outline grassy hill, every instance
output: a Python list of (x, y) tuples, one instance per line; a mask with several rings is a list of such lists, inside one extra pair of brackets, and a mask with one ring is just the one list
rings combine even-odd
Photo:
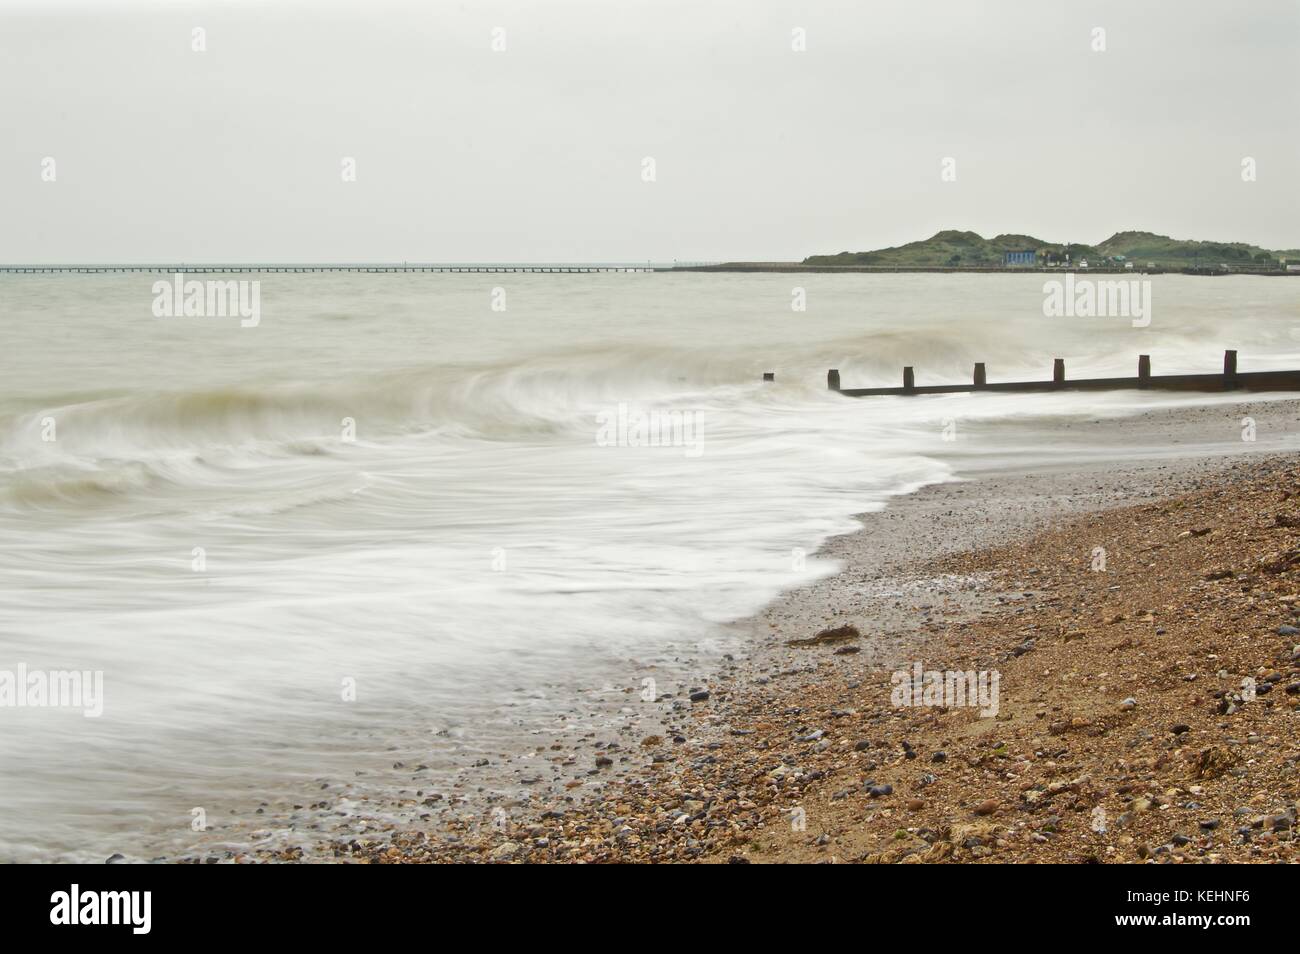
[[(974, 232), (945, 229), (928, 239), (880, 250), (811, 256), (803, 261), (805, 265), (954, 266), (1001, 266), (1006, 252), (1034, 250), (1041, 262), (1064, 261), (1067, 251), (1066, 244), (1048, 242), (1028, 235), (1006, 234), (986, 239)], [(1248, 244), (1179, 240), (1149, 232), (1128, 231), (1119, 232), (1097, 245), (1068, 244), (1068, 254), (1073, 263), (1085, 258), (1092, 264), (1131, 260), (1140, 265), (1151, 263), (1163, 268), (1217, 267), (1221, 264), (1277, 267), (1283, 259), (1292, 263), (1300, 263), (1300, 250), (1272, 251)]]

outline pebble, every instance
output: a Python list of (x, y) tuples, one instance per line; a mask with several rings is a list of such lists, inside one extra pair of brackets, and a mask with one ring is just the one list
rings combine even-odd
[(489, 856), (492, 860), (500, 861), (513, 859), (518, 854), (520, 847), (517, 843), (508, 841), (500, 845), (491, 852)]
[(1264, 826), (1275, 831), (1281, 831), (1290, 829), (1295, 826), (1297, 818), (1297, 814), (1294, 807), (1283, 812), (1265, 817)]

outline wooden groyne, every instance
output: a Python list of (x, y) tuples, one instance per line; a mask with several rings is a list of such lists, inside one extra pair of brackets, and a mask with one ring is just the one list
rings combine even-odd
[[(989, 382), (985, 362), (975, 363), (971, 384), (916, 385), (914, 367), (903, 367), (903, 387), (842, 388), (838, 369), (828, 370), (827, 388), (849, 397), (886, 396), (909, 396), (974, 392), (1024, 393), (1076, 390), (1163, 390), (1208, 392), (1242, 390), (1257, 391), (1300, 391), (1300, 370), (1238, 372), (1236, 350), (1224, 351), (1223, 372), (1207, 374), (1152, 375), (1149, 355), (1139, 355), (1136, 377), (1067, 379), (1064, 359), (1054, 358), (1052, 379), (1038, 381)], [(775, 372), (764, 373), (764, 381), (775, 381)]]

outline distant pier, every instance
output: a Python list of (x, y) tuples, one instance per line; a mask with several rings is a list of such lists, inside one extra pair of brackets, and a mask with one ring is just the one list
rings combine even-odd
[(1127, 269), (1108, 266), (1081, 268), (1074, 266), (935, 266), (809, 265), (797, 262), (643, 262), (637, 263), (171, 263), (43, 264), (0, 264), (0, 274), (106, 274), (110, 273), (213, 274), (354, 272), (359, 273), (395, 273), (572, 274), (668, 272), (679, 273), (741, 273), (764, 274), (797, 273), (846, 274), (920, 273), (927, 274), (1033, 274), (1052, 275), (1065, 273), (1113, 275), (1154, 274), (1300, 276), (1300, 271), (1232, 266), (1228, 268), (1203, 266), (1183, 268), (1147, 267)]
[(354, 272), (359, 273), (477, 273), (577, 274), (653, 272), (695, 269), (708, 263), (645, 263), (316, 263), (259, 263), (54, 264), (0, 264), (0, 273), (43, 274), (105, 274), (114, 273), (213, 274)]

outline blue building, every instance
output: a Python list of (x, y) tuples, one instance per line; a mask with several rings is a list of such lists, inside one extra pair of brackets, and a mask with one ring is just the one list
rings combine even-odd
[(1009, 251), (1004, 254), (1004, 265), (1009, 266), (1033, 266), (1037, 264), (1037, 257), (1035, 251)]

